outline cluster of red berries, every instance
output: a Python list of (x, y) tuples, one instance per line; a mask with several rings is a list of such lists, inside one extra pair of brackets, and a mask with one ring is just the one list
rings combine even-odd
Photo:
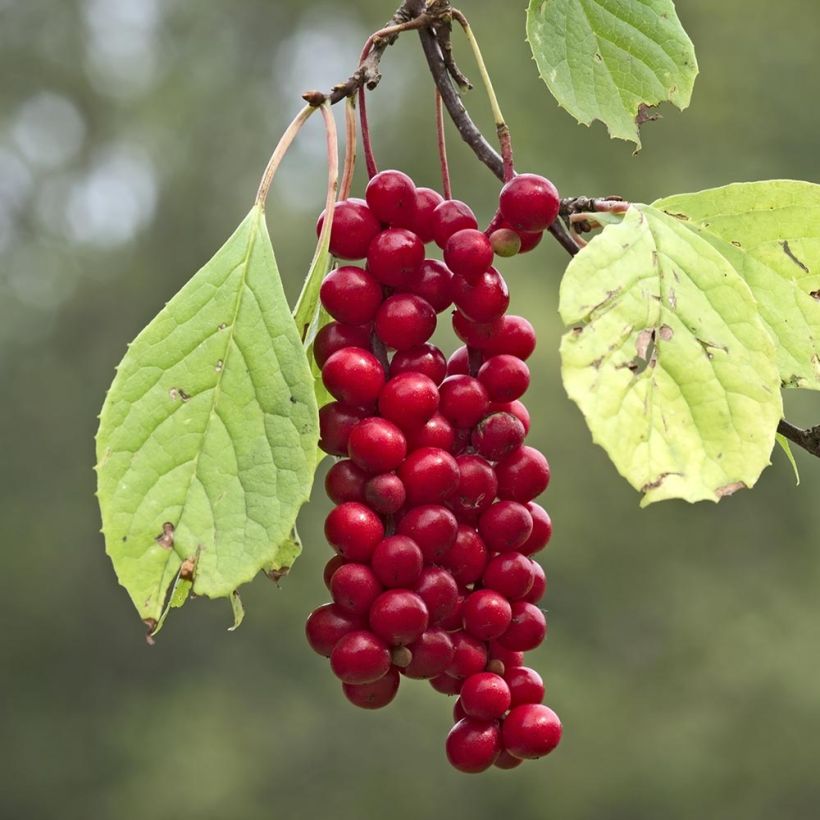
[[(553, 528), (548, 513), (533, 500), (548, 487), (551, 472), (544, 455), (524, 443), (531, 419), (520, 399), (530, 383), (526, 360), (535, 348), (535, 331), (525, 318), (505, 314), (510, 300), (505, 280), (492, 265), (494, 255), (533, 248), (558, 212), (558, 193), (549, 181), (533, 175), (516, 176), (500, 193), (499, 213), (486, 233), (479, 230), (473, 212), (462, 201), (446, 200), (397, 171), (384, 171), (371, 178), (364, 200), (348, 199), (337, 204), (331, 235), (331, 254), (345, 260), (366, 260), (366, 266), (345, 265), (330, 272), (321, 286), (321, 302), (333, 320), (319, 331), (313, 349), (326, 388), (335, 400), (320, 409), (321, 448), (338, 459), (327, 473), (325, 488), (335, 506), (325, 521), (325, 534), (336, 554), (327, 564), (324, 578), (333, 599), (310, 614), (305, 630), (312, 649), (327, 658), (351, 703), (369, 710), (386, 706), (396, 695), (401, 677), (427, 679), (438, 692), (459, 696), (446, 746), (449, 762), (464, 772), (479, 772), (493, 765), (505, 769), (549, 753), (560, 741), (561, 725), (555, 713), (542, 703), (545, 688), (538, 673), (523, 665), (524, 652), (539, 646), (546, 634), (546, 620), (538, 604), (546, 589), (544, 571), (530, 556), (547, 546)], [(439, 314), (454, 305), (454, 331), (466, 343), (448, 359), (430, 342)], [(444, 263), (425, 257), (425, 243), (434, 242), (443, 250)]]

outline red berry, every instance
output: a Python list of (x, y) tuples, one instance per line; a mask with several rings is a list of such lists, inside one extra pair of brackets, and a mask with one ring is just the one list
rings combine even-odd
[[(335, 207), (330, 239), (330, 253), (337, 258), (353, 260), (365, 258), (370, 242), (381, 231), (381, 224), (362, 199), (351, 198), (337, 203)], [(317, 222), (316, 231), (318, 237), (325, 217), (324, 211)]]
[(482, 578), (482, 584), (485, 588), (494, 590), (504, 596), (507, 600), (512, 601), (524, 598), (532, 587), (535, 575), (533, 568), (533, 562), (519, 552), (510, 552), (497, 555), (490, 560), (485, 569)]
[(514, 229), (529, 232), (538, 232), (547, 229), (555, 219), (559, 212), (560, 202), (558, 191), (550, 181), (543, 177), (533, 174), (521, 174), (506, 183), (499, 194), (499, 209), (503, 217)]
[(497, 638), (505, 632), (511, 623), (511, 609), (510, 604), (501, 594), (489, 589), (480, 589), (469, 594), (466, 598), (462, 607), (462, 615), (465, 631), (482, 642)]
[(525, 435), (529, 433), (530, 427), (530, 416), (528, 411), (524, 404), (519, 400), (507, 403), (491, 403), (490, 408), (490, 413), (505, 412), (515, 416), (523, 425)]
[(437, 691), (446, 695), (457, 695), (460, 691), (463, 681), (446, 674), (441, 674), (429, 680), (430, 685)]
[(551, 538), (552, 532), (552, 524), (550, 516), (543, 507), (534, 502), (530, 502), (526, 505), (533, 519), (533, 529), (532, 533), (525, 543), (518, 550), (525, 555), (533, 555), (547, 546)]
[(354, 426), (364, 419), (368, 417), (368, 411), (362, 408), (352, 407), (341, 402), (331, 402), (320, 409), (319, 413), (320, 431), (319, 447), (327, 453), (332, 455), (347, 456), (349, 437)]
[(388, 297), (382, 304), (377, 313), (375, 321), (375, 332), (387, 347), (404, 350), (423, 344), (429, 339), (436, 327), (436, 314), (430, 304), (420, 297), (413, 294), (401, 293)]
[(376, 547), (371, 558), (372, 569), (378, 579), (387, 588), (410, 587), (417, 582), (421, 575), (423, 567), (423, 556), (418, 546), (411, 538), (401, 535), (394, 535), (383, 539)]
[(444, 564), (458, 584), (463, 585), (472, 583), (481, 578), (488, 559), (488, 552), (481, 538), (473, 527), (461, 524), (458, 528), (456, 538), (444, 559)]
[(379, 399), (379, 411), (384, 418), (388, 419), (403, 429), (413, 429), (424, 425), (437, 411), (439, 403), (439, 394), (435, 382), (427, 376), (416, 372), (400, 373), (389, 380), (381, 392)]
[(472, 432), (471, 442), (476, 451), (483, 457), (492, 461), (497, 461), (522, 445), (525, 437), (524, 427), (520, 420), (511, 413), (501, 412), (494, 412), (482, 419)]
[(519, 250), (519, 254), (527, 253), (539, 245), (543, 237), (543, 232), (531, 232), (517, 231), (521, 244)]
[(455, 432), (449, 421), (439, 413), (435, 413), (422, 427), (407, 431), (408, 450), (419, 449), (425, 447), (434, 447), (450, 451), (455, 441)]
[(467, 773), (478, 773), (486, 770), (493, 764), (501, 752), (501, 733), (497, 722), (480, 720), (468, 717), (461, 720), (452, 727), (446, 741), (446, 754), (451, 765), (458, 770)]
[(368, 506), (355, 502), (346, 502), (332, 509), (326, 518), (324, 531), (327, 541), (339, 554), (351, 561), (368, 561), (377, 544), (384, 536), (384, 527), (380, 519)]
[(537, 562), (533, 561), (532, 566), (534, 576), (533, 585), (523, 600), (536, 605), (543, 597), (546, 591), (546, 577), (543, 568)]
[(461, 314), (472, 322), (483, 323), (494, 321), (504, 314), (509, 306), (510, 299), (507, 285), (500, 273), (491, 267), (478, 276), (470, 280), (460, 276), (453, 277), (452, 286), (452, 299)]
[(369, 566), (359, 563), (348, 563), (337, 569), (331, 578), (330, 589), (333, 600), (341, 609), (356, 616), (361, 617), (367, 614), (372, 603), (382, 591), (382, 587), (374, 573)]
[(558, 716), (548, 707), (538, 704), (523, 704), (513, 708), (503, 722), (503, 745), (508, 752), (516, 757), (524, 759), (534, 759), (549, 754), (561, 741), (562, 727)]
[(370, 478), (364, 486), (363, 493), (365, 502), (376, 512), (382, 515), (392, 515), (402, 508), (405, 502), (406, 496), (404, 485), (395, 473), (385, 473)]
[(507, 354), (492, 356), (485, 361), (478, 372), (478, 378), (487, 390), (490, 400), (494, 402), (504, 402), (516, 400), (522, 396), (529, 386), (530, 378), (529, 368), (522, 360)]
[(509, 649), (525, 652), (534, 649), (543, 642), (547, 631), (546, 619), (542, 611), (536, 605), (523, 601), (516, 601), (511, 604), (512, 618), (509, 628), (498, 639), (499, 644)]
[(510, 499), (524, 503), (529, 502), (547, 489), (550, 479), (550, 469), (546, 458), (537, 449), (527, 446), (522, 446), (509, 454), (496, 465), (496, 475), (498, 479), (498, 497), (504, 499)]
[(460, 695), (460, 700), (463, 710), (468, 716), (485, 720), (492, 720), (500, 718), (509, 710), (511, 702), (511, 696), (510, 689), (505, 679), (498, 675), (488, 672), (481, 672), (473, 675), (465, 680)]
[(410, 227), (425, 244), (433, 241), (433, 213), (436, 207), (444, 201), (442, 196), (437, 192), (429, 188), (416, 187), (416, 209), (413, 223)]
[(398, 352), (393, 355), (390, 366), (390, 374), (391, 378), (403, 373), (412, 372), (419, 373), (431, 379), (436, 386), (441, 383), (447, 374), (446, 360), (440, 349), (432, 344), (427, 343)]
[(330, 656), (330, 662), (333, 673), (345, 683), (360, 684), (371, 683), (378, 680), (386, 674), (390, 668), (390, 652), (385, 642), (372, 633), (364, 630), (359, 630), (348, 633), (337, 642)]
[(457, 427), (467, 428), (475, 425), (486, 414), (489, 404), (486, 388), (476, 379), (470, 376), (454, 375), (446, 378), (439, 387), (440, 402), (439, 407), (441, 413)]
[(423, 600), (419, 595), (404, 589), (389, 589), (378, 596), (371, 606), (369, 614), (369, 622), (371, 630), (391, 646), (406, 645), (413, 642), (427, 629), (429, 617), (427, 608)]
[(496, 759), (493, 765), (497, 768), (504, 770), (514, 769), (523, 763), (523, 760), (515, 757), (505, 750), (503, 750)]
[(460, 696), (453, 704), (453, 719), (455, 723), (467, 717), (467, 715), (461, 704)]
[(330, 322), (318, 331), (313, 343), (313, 355), (319, 367), (323, 367), (328, 358), (334, 353), (346, 347), (358, 347), (370, 352), (371, 342), (371, 330), (369, 326), (353, 325), (348, 325), (337, 322)]
[(410, 453), (399, 469), (399, 475), (406, 489), (408, 505), (414, 506), (439, 502), (449, 497), (458, 485), (459, 471), (455, 458), (445, 450), (425, 446)]
[(473, 212), (466, 204), (458, 200), (445, 200), (436, 207), (433, 213), (431, 222), (434, 240), (439, 247), (443, 249), (452, 235), (460, 230), (477, 228), (477, 221)]
[(485, 234), (477, 229), (467, 228), (453, 233), (449, 238), (444, 248), (444, 260), (446, 264), (455, 275), (461, 276), (469, 282), (476, 281), (491, 266), (494, 255), (491, 243)]
[(484, 349), (489, 353), (495, 355), (508, 354), (523, 360), (529, 359), (536, 347), (536, 338), (534, 328), (528, 320), (520, 316), (506, 314), (494, 322), (489, 330), (484, 332), (487, 338)]
[(389, 670), (383, 677), (371, 683), (359, 684), (342, 683), (343, 693), (352, 704), (360, 708), (369, 709), (378, 709), (387, 706), (395, 697), (399, 688), (400, 678), (398, 671), (394, 668)]
[(453, 274), (443, 263), (433, 259), (425, 259), (420, 268), (407, 280), (406, 289), (429, 302), (437, 314), (442, 312), (452, 304), (453, 298), (451, 294)]
[(509, 650), (502, 646), (496, 641), (490, 642), (490, 650), (489, 655), (490, 659), (499, 661), (505, 666), (505, 672), (518, 667), (522, 666), (524, 659), (524, 653), (519, 651)]
[(451, 633), (463, 633), (463, 625), (461, 615), (461, 611), (466, 595), (462, 594), (457, 594), (456, 603), (451, 613), (446, 617), (442, 619), (439, 625), (442, 628)]
[(418, 679), (428, 679), (436, 677), (442, 674), (452, 661), (454, 649), (450, 635), (441, 628), (433, 627), (424, 632), (419, 638), (407, 646), (413, 657), (409, 665), (402, 670), (406, 677)]
[(415, 186), (411, 178), (402, 172), (395, 170), (386, 170), (378, 173), (370, 179), (366, 189), (365, 195), (367, 203), (374, 215), (384, 223), (403, 228), (409, 228), (415, 220), (416, 212), (416, 191)]
[(322, 370), (323, 383), (333, 397), (350, 405), (364, 406), (371, 405), (376, 401), (385, 383), (385, 372), (381, 364), (373, 354), (361, 349), (348, 347), (338, 351), (328, 358)]
[(416, 593), (425, 603), (429, 616), (429, 625), (438, 626), (453, 614), (457, 607), (459, 597), (457, 584), (451, 575), (444, 568), (433, 566), (427, 566), (422, 571), (419, 579), (414, 588)]
[(333, 575), (337, 569), (348, 563), (343, 557), (337, 554), (328, 560), (323, 571), (323, 579), (326, 587), (330, 590), (330, 582)]
[(545, 688), (541, 676), (534, 670), (528, 667), (519, 666), (505, 671), (504, 678), (508, 685), (511, 696), (511, 706), (526, 704), (541, 703), (545, 693)]
[(321, 284), (320, 297), (322, 304), (331, 316), (338, 321), (353, 325), (360, 325), (372, 322), (383, 299), (382, 286), (373, 276), (361, 268), (353, 266), (344, 266), (331, 271)]
[(416, 235), (410, 231), (402, 228), (391, 228), (381, 232), (371, 241), (367, 254), (367, 269), (381, 283), (392, 287), (401, 288), (415, 275), (424, 260), (424, 245)]
[(448, 505), (461, 520), (473, 521), (492, 503), (496, 496), (497, 482), (493, 468), (484, 458), (474, 455), (461, 455), (456, 460), (459, 472), (458, 483), (455, 490), (448, 499)]
[(456, 309), (452, 316), (452, 326), (456, 335), (471, 348), (482, 351), (488, 350), (492, 339), (497, 332), (505, 318), (504, 316), (490, 322), (482, 323), (473, 322)]
[(454, 650), (453, 660), (446, 673), (456, 678), (466, 678), (473, 674), (483, 671), (487, 662), (487, 651), (485, 643), (464, 632), (457, 632), (452, 635)]
[(526, 540), (532, 532), (532, 518), (526, 507), (514, 501), (502, 500), (491, 505), (480, 517), (478, 527), (479, 532), (489, 550), (493, 552), (509, 552), (517, 550)]
[(314, 610), (307, 619), (305, 629), (308, 642), (312, 649), (318, 654), (325, 657), (329, 657), (337, 643), (346, 635), (361, 628), (361, 621), (351, 614), (345, 612), (334, 604), (327, 603)]
[(455, 539), (458, 525), (455, 517), (452, 512), (443, 506), (432, 504), (427, 504), (410, 509), (400, 520), (397, 527), (397, 532), (410, 537), (418, 544), (427, 562), (437, 562), (443, 559)]
[(470, 375), (469, 349), (465, 346), (461, 346), (451, 355), (447, 362), (446, 376), (457, 375)]
[(364, 502), (364, 493), (367, 474), (350, 460), (345, 459), (337, 462), (332, 466), (326, 475), (324, 484), (327, 495), (336, 505), (348, 501)]
[(407, 447), (404, 435), (398, 426), (384, 418), (374, 416), (361, 421), (352, 428), (348, 442), (348, 452), (351, 460), (358, 466), (370, 474), (376, 474), (388, 472), (398, 467), (405, 458)]

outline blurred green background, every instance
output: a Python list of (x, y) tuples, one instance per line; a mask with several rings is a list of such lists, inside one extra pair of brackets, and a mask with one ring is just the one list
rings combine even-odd
[[(442, 751), (452, 704), (422, 683), (408, 684), (385, 712), (363, 713), (344, 701), (327, 667), (303, 642), (305, 613), (326, 598), (320, 572), (328, 553), (320, 528), (327, 503), (319, 489), (300, 519), (306, 552), (279, 590), (263, 578), (243, 590), (247, 622), (231, 634), (229, 603), (196, 600), (171, 617), (153, 650), (103, 551), (91, 472), (96, 415), (125, 345), (225, 239), (247, 211), (267, 156), (307, 88), (325, 88), (349, 75), (365, 37), (393, 12), (387, 2), (322, 3), (296, 0), (0, 0), (0, 461), (0, 537), (4, 546), (0, 646), (0, 735), (5, 748), (0, 780), (2, 818), (339, 818), (494, 817), (629, 820), (712, 818), (816, 818), (820, 812), (820, 463), (798, 453), (804, 478), (799, 489), (779, 451), (757, 487), (714, 506), (667, 503), (640, 512), (637, 495), (616, 475), (561, 388), (558, 371), (557, 285), (566, 260), (554, 242), (504, 266), (517, 308), (537, 325), (541, 340), (533, 364), (533, 442), (549, 454), (555, 477), (546, 498), (557, 532), (543, 559), (549, 579), (550, 638), (533, 658), (565, 723), (565, 740), (554, 757), (511, 771), (467, 777), (448, 768)], [(620, 194), (638, 201), (738, 180), (780, 177), (820, 180), (817, 35), (820, 5), (798, 0), (686, 0), (679, 12), (697, 47), (702, 71), (691, 109), (645, 126), (643, 153), (607, 139), (602, 125), (582, 129), (547, 96), (523, 41), (524, 4), (465, 0), (514, 134), (518, 168), (549, 174), (565, 194)], [(386, 54), (383, 84), (369, 104), (380, 163), (404, 168), (422, 184), (437, 184), (431, 84), (413, 34)], [(289, 294), (295, 295), (309, 259), (324, 186), (323, 138), (319, 121), (311, 122), (280, 172), (269, 205), (269, 222)], [(499, 186), (452, 135), (451, 154), (456, 194), (490, 216)], [(788, 397), (789, 416), (801, 425), (820, 421), (818, 394)], [(485, 98), (476, 90), (467, 100), (482, 126), (490, 126)], [(475, 73), (462, 39), (455, 37), (465, 70)]]

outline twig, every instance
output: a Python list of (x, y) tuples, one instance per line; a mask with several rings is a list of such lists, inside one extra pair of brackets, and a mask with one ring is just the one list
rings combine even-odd
[(820, 425), (804, 429), (798, 427), (785, 420), (781, 420), (778, 424), (777, 431), (790, 441), (816, 457), (820, 457)]

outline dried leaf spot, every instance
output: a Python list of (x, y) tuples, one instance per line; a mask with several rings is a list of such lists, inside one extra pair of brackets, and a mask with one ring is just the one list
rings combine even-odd
[(228, 327), (227, 323), (224, 322), (217, 326), (219, 331), (224, 331)]
[(680, 476), (684, 474), (673, 472), (665, 472), (660, 474), (657, 478), (652, 481), (648, 482), (641, 487), (641, 492), (646, 493), (653, 490), (658, 489), (669, 476)]
[(181, 388), (173, 387), (169, 390), (169, 398), (173, 401), (181, 400), (179, 401), (185, 402), (190, 399), (190, 395), (185, 391)]
[(174, 534), (175, 528), (173, 524), (169, 522), (165, 522), (163, 525), (162, 532), (154, 538), (155, 542), (165, 549), (173, 549), (174, 543)]
[(785, 254), (799, 267), (806, 273), (810, 273), (809, 268), (795, 255), (791, 249), (787, 240), (780, 242)]
[(647, 105), (644, 103), (640, 103), (637, 114), (635, 118), (635, 122), (639, 126), (647, 122), (654, 121), (662, 118), (662, 116), (657, 110), (657, 105)]
[(636, 340), (636, 350), (638, 358), (645, 360), (647, 359), (650, 351), (650, 348), (653, 344), (655, 336), (655, 329), (646, 329), (640, 332)]
[(813, 291), (809, 293), (809, 295), (816, 300), (820, 301), (820, 289)]
[(674, 334), (673, 329), (669, 326), (663, 323), (658, 331), (658, 335), (662, 341), (669, 341), (673, 338)]
[(190, 557), (184, 560), (179, 571), (179, 577), (184, 580), (193, 581), (196, 567), (196, 557)]
[(221, 372), (224, 366), (224, 363), (222, 359), (221, 359), (216, 362), (215, 367), (215, 371), (217, 372)]
[(747, 489), (747, 485), (741, 481), (731, 483), (719, 488), (715, 492), (717, 497), (721, 498), (732, 495), (736, 492), (743, 489)]

